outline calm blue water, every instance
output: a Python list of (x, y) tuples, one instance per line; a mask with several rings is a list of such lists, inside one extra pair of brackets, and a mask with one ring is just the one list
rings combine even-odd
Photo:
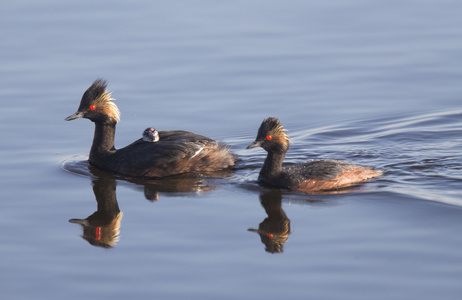
[[(142, 1), (115, 3), (108, 1), (3, 1), (0, 13), (0, 98), (1, 147), (0, 152), (0, 291), (2, 299), (137, 299), (149, 297), (168, 299), (459, 299), (462, 292), (462, 173), (460, 153), (462, 148), (462, 4), (455, 1), (327, 1), (202, 1)], [(138, 138), (147, 126), (163, 129), (185, 129), (227, 142), (242, 159), (236, 170), (197, 178), (186, 177), (144, 182), (115, 178), (88, 167), (85, 161), (91, 145), (94, 125), (87, 120), (64, 122), (64, 118), (75, 112), (85, 89), (99, 76), (108, 80), (123, 116), (116, 133), (116, 146), (121, 147)], [(384, 177), (343, 193), (312, 195), (262, 188), (255, 182), (266, 153), (262, 149), (244, 150), (253, 140), (263, 117), (278, 116), (293, 141), (285, 163), (290, 164), (318, 158), (340, 159), (385, 170)], [(110, 227), (86, 229), (68, 220), (87, 218), (98, 210), (97, 201), (107, 205), (96, 214), (117, 216)], [(273, 228), (274, 239), (251, 231), (259, 228)]]

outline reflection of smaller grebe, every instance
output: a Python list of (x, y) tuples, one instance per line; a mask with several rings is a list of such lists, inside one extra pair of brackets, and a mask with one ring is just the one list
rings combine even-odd
[(347, 162), (335, 160), (316, 160), (302, 163), (285, 168), (282, 168), (283, 160), (289, 148), (289, 139), (278, 118), (271, 117), (264, 120), (260, 127), (255, 141), (246, 148), (248, 149), (260, 146), (268, 152), (268, 154), (259, 175), (259, 181), (268, 185), (276, 187), (298, 190), (309, 193), (337, 189), (352, 186), (358, 183), (366, 181), (373, 178), (381, 176), (383, 172), (372, 168), (355, 165)]
[(291, 231), (290, 226), (290, 221), (282, 208), (282, 195), (281, 190), (272, 190), (261, 195), (260, 196), (261, 204), (268, 216), (264, 221), (260, 223), (258, 229), (248, 229), (248, 231), (259, 233), (262, 243), (266, 245), (266, 251), (272, 253), (282, 253), (284, 245), (287, 241)]
[(144, 131), (142, 136), (142, 140), (148, 142), (155, 142), (159, 141), (159, 135), (157, 130), (151, 127), (150, 127), (145, 130)]

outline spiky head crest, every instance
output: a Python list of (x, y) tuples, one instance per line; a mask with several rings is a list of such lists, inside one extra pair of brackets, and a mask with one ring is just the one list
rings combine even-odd
[(288, 148), (290, 140), (286, 132), (287, 132), (280, 123), (280, 119), (273, 117), (268, 118), (264, 119), (258, 131), (257, 140), (270, 140), (277, 143), (281, 144)]
[(111, 120), (115, 122), (120, 121), (120, 112), (117, 106), (113, 101), (116, 100), (111, 97), (111, 92), (107, 88), (107, 82), (99, 77), (84, 93), (78, 110), (83, 112), (91, 110), (95, 115), (100, 114), (104, 115)]

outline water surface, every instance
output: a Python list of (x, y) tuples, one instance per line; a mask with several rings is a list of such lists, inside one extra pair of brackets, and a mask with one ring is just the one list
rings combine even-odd
[[(220, 2), (200, 1), (178, 3), (137, 1), (124, 4), (110, 2), (6, 1), (0, 13), (1, 60), (0, 77), (1, 116), (0, 181), (1, 266), (0, 289), (4, 299), (61, 298), (133, 299), (151, 297), (162, 299), (277, 299), (458, 299), (462, 291), (461, 221), (462, 216), (461, 133), (462, 4), (452, 1), (409, 1), (374, 3), (360, 0), (347, 2), (249, 1)], [(242, 159), (233, 171), (148, 181), (115, 177), (91, 168), (86, 161), (92, 139), (93, 124), (87, 120), (62, 121), (77, 109), (82, 93), (98, 76), (107, 79), (123, 116), (116, 133), (116, 147), (122, 147), (137, 139), (148, 125), (160, 129), (185, 129), (227, 142)], [(265, 156), (263, 149), (243, 150), (253, 141), (262, 119), (269, 116), (279, 117), (293, 141), (286, 159), (287, 165), (313, 159), (340, 159), (385, 170), (385, 176), (342, 193), (311, 195), (262, 187), (255, 181)], [(92, 223), (74, 224), (91, 216)]]

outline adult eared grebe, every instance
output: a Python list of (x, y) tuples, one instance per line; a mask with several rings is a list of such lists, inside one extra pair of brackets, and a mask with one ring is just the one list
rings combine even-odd
[(246, 148), (248, 149), (260, 146), (268, 152), (267, 157), (260, 172), (258, 180), (263, 183), (272, 186), (297, 190), (309, 193), (332, 190), (351, 186), (364, 181), (381, 176), (384, 172), (368, 167), (360, 166), (337, 160), (316, 160), (307, 162), (284, 168), (282, 168), (283, 160), (289, 148), (289, 137), (277, 118), (269, 117), (263, 121), (260, 127), (255, 141)]
[(95, 131), (92, 145), (89, 156), (89, 162), (100, 169), (131, 177), (165, 177), (185, 173), (214, 171), (230, 167), (234, 165), (236, 158), (229, 150), (227, 146), (207, 137), (190, 132), (178, 130), (158, 131), (159, 141), (154, 143), (144, 142), (141, 138), (126, 147), (119, 149), (114, 148), (114, 140), (116, 125), (120, 118), (120, 113), (107, 88), (106, 80), (98, 79), (83, 94), (80, 105), (76, 113), (66, 118), (67, 121), (85, 117), (95, 123)]
[(158, 142), (159, 140), (159, 135), (157, 130), (151, 127), (145, 129), (142, 136), (142, 140), (148, 142)]

